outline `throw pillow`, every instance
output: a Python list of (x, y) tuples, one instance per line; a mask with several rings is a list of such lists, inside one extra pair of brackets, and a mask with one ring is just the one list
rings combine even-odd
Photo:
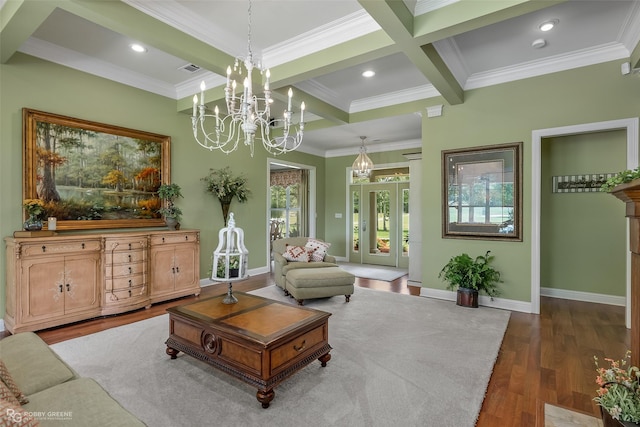
[(15, 382), (6, 367), (3, 361), (0, 359), (0, 379), (14, 394), (20, 404), (23, 405), (29, 402), (28, 398), (24, 395)]
[(19, 405), (15, 405), (7, 401), (0, 399), (0, 426), (21, 427), (36, 427), (41, 425), (33, 416), (30, 412), (26, 411)]
[(322, 262), (331, 244), (322, 241), (314, 238), (309, 238), (305, 246), (308, 250), (312, 250), (312, 257), (311, 261), (316, 262)]
[(5, 382), (0, 381), (0, 400), (2, 400), (12, 404), (17, 405), (19, 406), (20, 404), (15, 395), (4, 383)]
[(285, 252), (284, 251), (283, 256), (287, 261), (296, 262), (309, 262), (310, 256), (309, 250), (304, 247), (299, 246), (287, 245)]

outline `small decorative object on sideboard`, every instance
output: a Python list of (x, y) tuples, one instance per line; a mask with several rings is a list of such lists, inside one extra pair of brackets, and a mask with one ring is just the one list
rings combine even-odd
[(23, 206), (28, 216), (26, 220), (23, 225), (25, 230), (30, 231), (36, 231), (42, 229), (42, 222), (41, 218), (45, 211), (44, 202), (40, 199), (25, 199), (23, 202)]
[(183, 197), (181, 193), (181, 187), (174, 183), (172, 184), (163, 184), (158, 189), (158, 197), (164, 201), (165, 205), (157, 211), (164, 217), (167, 227), (171, 230), (177, 230), (180, 226), (179, 222), (181, 218), (182, 212), (175, 204), (175, 200), (180, 197)]
[(498, 283), (502, 282), (500, 272), (494, 269), (490, 264), (494, 257), (489, 255), (491, 251), (487, 251), (485, 255), (479, 255), (474, 259), (465, 253), (452, 257), (440, 272), (438, 277), (443, 279), (448, 283), (447, 288), (452, 290), (457, 288), (457, 305), (474, 308), (478, 307), (478, 292), (483, 291), (492, 298), (499, 294)]
[(623, 360), (604, 359), (611, 366), (605, 367), (599, 367), (598, 358), (594, 356), (597, 374), (596, 382), (600, 388), (597, 390), (598, 396), (593, 399), (600, 407), (604, 427), (636, 426), (640, 425), (640, 385), (639, 381), (640, 371), (637, 366), (631, 366), (630, 361), (631, 355), (628, 350)]
[(213, 259), (212, 280), (229, 283), (227, 296), (222, 302), (226, 304), (232, 304), (238, 302), (232, 293), (232, 282), (247, 279), (248, 251), (244, 244), (244, 233), (242, 229), (235, 226), (234, 213), (229, 213), (229, 226), (222, 228), (219, 232), (219, 243), (213, 254)]

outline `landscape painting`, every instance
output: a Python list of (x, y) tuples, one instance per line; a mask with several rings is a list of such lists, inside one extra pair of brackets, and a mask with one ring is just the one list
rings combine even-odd
[(170, 182), (170, 137), (161, 135), (42, 112), (24, 108), (23, 113), (24, 172), (23, 191), (24, 199), (40, 199), (44, 204), (47, 217), (57, 217), (57, 230), (161, 226), (165, 224), (157, 211), (162, 206), (157, 194), (158, 186)]

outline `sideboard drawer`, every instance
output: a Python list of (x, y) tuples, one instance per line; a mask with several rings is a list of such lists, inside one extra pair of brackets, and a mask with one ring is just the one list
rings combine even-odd
[(151, 245), (173, 244), (180, 243), (198, 242), (198, 233), (194, 232), (185, 232), (183, 233), (169, 233), (158, 235), (151, 235)]
[(145, 238), (136, 240), (118, 239), (106, 239), (105, 244), (105, 252), (110, 253), (118, 251), (118, 252), (123, 251), (142, 250), (147, 247), (147, 239)]
[(120, 264), (142, 262), (146, 259), (146, 252), (142, 250), (133, 250), (131, 251), (115, 252), (112, 254), (107, 254), (106, 259), (106, 264)]
[(137, 275), (133, 275), (129, 277), (121, 278), (113, 278), (115, 279), (107, 278), (105, 281), (105, 290), (118, 289), (125, 289), (137, 287), (145, 285), (145, 277), (142, 273)]
[(47, 242), (41, 242), (33, 244), (28, 243), (21, 245), (21, 251), (24, 256), (38, 256), (55, 254), (78, 253), (82, 252), (101, 251), (101, 240), (82, 239), (84, 240), (57, 241)]
[(146, 271), (146, 263), (142, 262), (134, 262), (136, 263), (118, 264), (114, 265), (112, 264), (107, 264), (105, 267), (105, 277), (110, 278), (127, 277), (132, 275), (141, 274)]

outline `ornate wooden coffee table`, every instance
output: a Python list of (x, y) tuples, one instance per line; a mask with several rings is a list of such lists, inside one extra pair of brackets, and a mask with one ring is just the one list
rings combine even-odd
[(332, 348), (328, 343), (328, 320), (330, 313), (292, 305), (240, 292), (233, 293), (239, 301), (235, 304), (226, 304), (222, 302), (226, 295), (209, 298), (169, 309), (170, 335), (166, 343), (166, 353), (174, 360), (180, 351), (204, 361), (225, 372), (258, 388), (257, 397), (263, 408), (268, 408), (275, 394), (273, 390), (275, 386), (316, 359), (325, 367), (331, 357), (329, 353)]

